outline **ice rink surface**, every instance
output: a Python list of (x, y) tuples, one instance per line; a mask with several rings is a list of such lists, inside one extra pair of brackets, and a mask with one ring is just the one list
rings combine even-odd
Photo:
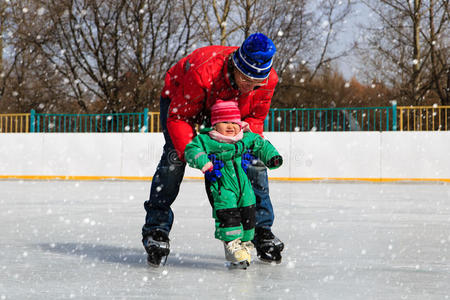
[(223, 245), (213, 237), (214, 224), (202, 181), (185, 180), (174, 206), (175, 222), (171, 235), (171, 253), (165, 267), (158, 269), (147, 267), (140, 237), (145, 214), (142, 202), (148, 198), (150, 182), (111, 181), (0, 181), (0, 299), (396, 299), (450, 299), (450, 185), (435, 183), (342, 183), (324, 182), (296, 183), (270, 181), (271, 195), (276, 214), (273, 230), (286, 244), (282, 264), (272, 266), (255, 261), (247, 270), (227, 270), (224, 265)]

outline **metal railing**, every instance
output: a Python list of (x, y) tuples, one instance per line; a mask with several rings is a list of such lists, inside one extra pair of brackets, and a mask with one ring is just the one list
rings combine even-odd
[(160, 132), (162, 131), (160, 127), (160, 113), (158, 112), (148, 112), (149, 124), (149, 132)]
[[(124, 113), (102, 114), (47, 114), (37, 113), (32, 110), (30, 116), (30, 121), (31, 125), (30, 130), (32, 132), (114, 132), (149, 132), (148, 122), (149, 118), (148, 117), (149, 113), (147, 108), (141, 113)], [(153, 122), (153, 114), (151, 119)]]
[(265, 121), (264, 131), (269, 131), (362, 131), (385, 131), (396, 130), (397, 126), (396, 106), (389, 107), (343, 108), (314, 108), (270, 109), (269, 113)]
[(0, 114), (0, 132), (3, 133), (20, 133), (29, 132), (30, 130), (30, 114), (28, 113), (22, 113), (20, 114)]
[(436, 105), (432, 106), (398, 106), (399, 124), (399, 131), (435, 131), (450, 130), (450, 106), (439, 106)]
[[(295, 108), (271, 109), (264, 123), (264, 131), (393, 131), (397, 130), (404, 131), (429, 131), (450, 130), (450, 106), (417, 106), (413, 107), (397, 106), (395, 104), (389, 107), (319, 108)], [(14, 114), (0, 114), (0, 133), (45, 132), (161, 132), (159, 112), (150, 112), (146, 109), (141, 113), (89, 114), (50, 114), (36, 113), (33, 109), (30, 113)]]

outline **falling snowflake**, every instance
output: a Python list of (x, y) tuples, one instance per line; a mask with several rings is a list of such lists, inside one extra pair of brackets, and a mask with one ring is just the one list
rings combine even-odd
[(42, 7), (38, 9), (37, 12), (38, 15), (41, 16), (45, 14), (46, 10), (44, 7)]

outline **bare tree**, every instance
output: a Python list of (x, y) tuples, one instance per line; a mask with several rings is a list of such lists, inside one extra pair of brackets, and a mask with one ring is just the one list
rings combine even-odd
[(11, 25), (11, 7), (4, 2), (1, 2), (0, 5), (0, 101), (2, 100), (8, 85), (7, 83), (10, 76), (18, 60), (18, 57), (22, 51), (19, 49), (13, 48), (17, 51), (15, 53), (11, 53), (9, 62), (4, 56), (5, 49), (12, 44), (11, 36), (13, 36), (13, 29)]
[[(202, 32), (202, 38), (207, 41), (207, 43), (211, 45), (216, 44), (225, 45), (230, 42), (232, 34), (237, 31), (239, 27), (234, 25), (230, 17), (233, 13), (234, 3), (235, 0), (201, 0), (201, 10), (197, 15), (197, 22), (200, 24)], [(216, 34), (217, 31), (220, 34)]]
[[(430, 63), (431, 61), (430, 71), (432, 75), (432, 84), (436, 93), (441, 100), (441, 105), (450, 105), (450, 66), (448, 63), (448, 36), (446, 41), (440, 36), (449, 30), (444, 28), (444, 26), (448, 26), (449, 12), (448, 1), (436, 1), (438, 5), (437, 11), (442, 10), (441, 16), (435, 14), (435, 2), (434, 0), (430, 0), (428, 9), (429, 23), (429, 34), (423, 33), (426, 41), (430, 48)], [(435, 20), (437, 16), (440, 18), (437, 22)], [(441, 40), (444, 42), (439, 43), (437, 42)], [(444, 48), (447, 42), (447, 49)], [(448, 87), (444, 88), (445, 84)]]
[(384, 79), (390, 86), (398, 90), (399, 100), (404, 104), (413, 104), (417, 105), (425, 103), (429, 99), (434, 102), (437, 96), (442, 104), (445, 103), (446, 94), (442, 87), (445, 83), (449, 55), (448, 40), (449, 31), (448, 14), (448, 1), (444, 0), (436, 1), (425, 1), (417, 0), (411, 1), (389, 0), (383, 0), (375, 4), (371, 1), (363, 0), (365, 4), (378, 16), (380, 27), (366, 27), (369, 36), (367, 46), (362, 52), (365, 60), (368, 64), (368, 72), (373, 76)]
[(32, 41), (34, 37), (40, 38), (39, 31), (42, 24), (39, 15), (41, 11), (35, 6), (33, 1), (21, 1), (19, 2), (9, 2), (5, 9), (7, 14), (5, 31), (6, 42), (5, 57), (2, 64), (2, 68), (0, 76), (1, 106), (5, 111), (26, 112), (33, 108), (41, 110), (46, 107), (50, 109), (56, 109), (56, 98), (64, 98), (63, 94), (59, 93), (59, 83), (61, 79), (47, 62), (43, 60)]
[(0, 92), (4, 92), (6, 88), (16, 96), (9, 95), (21, 109), (36, 108), (40, 111), (111, 112), (140, 111), (145, 107), (156, 108), (165, 73), (178, 60), (196, 48), (207, 44), (238, 45), (251, 33), (262, 32), (274, 40), (277, 47), (274, 65), (280, 77), (280, 88), (288, 89), (297, 84), (300, 77), (312, 81), (321, 70), (327, 69), (332, 62), (345, 53), (333, 51), (340, 23), (348, 16), (349, 2), (333, 0), (322, 0), (320, 4), (310, 0), (288, 0), (283, 2), (267, 0), (169, 0), (165, 1), (147, 0), (26, 0), (10, 2), (7, 16), (11, 21), (8, 30), (12, 31), (11, 39), (6, 44), (12, 49), (1, 65), (1, 74), (10, 74), (7, 84), (3, 75), (0, 79)]
[(351, 1), (347, 1), (345, 2), (337, 0), (325, 0), (320, 2), (319, 6), (321, 11), (321, 14), (318, 20), (321, 22), (321, 26), (324, 30), (323, 33), (325, 36), (321, 44), (320, 42), (321, 48), (320, 56), (312, 70), (311, 76), (309, 78), (310, 82), (314, 78), (317, 73), (324, 64), (328, 64), (342, 57), (346, 56), (354, 49), (354, 45), (347, 49), (340, 50), (339, 52), (332, 54), (329, 52), (333, 42), (336, 42), (340, 25), (342, 25), (349, 15), (351, 11), (352, 5)]
[(290, 68), (301, 68), (305, 70), (309, 67), (308, 80), (313, 80), (317, 73), (323, 66), (332, 62), (339, 58), (348, 54), (350, 49), (335, 51), (329, 51), (335, 45), (339, 32), (339, 28), (348, 17), (352, 6), (350, 1), (323, 0), (318, 3), (307, 0), (293, 0), (283, 1), (282, 5), (275, 1), (262, 1), (240, 0), (240, 26), (246, 37), (249, 32), (259, 31), (265, 33), (272, 38), (277, 47), (277, 54), (274, 59), (277, 71), (281, 76)]

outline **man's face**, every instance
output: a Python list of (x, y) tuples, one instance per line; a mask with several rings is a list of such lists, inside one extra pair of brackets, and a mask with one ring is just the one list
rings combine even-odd
[(268, 79), (257, 80), (250, 78), (247, 76), (243, 74), (236, 68), (234, 68), (234, 76), (236, 84), (238, 87), (239, 91), (243, 94), (248, 93), (255, 89), (256, 87), (266, 85)]

